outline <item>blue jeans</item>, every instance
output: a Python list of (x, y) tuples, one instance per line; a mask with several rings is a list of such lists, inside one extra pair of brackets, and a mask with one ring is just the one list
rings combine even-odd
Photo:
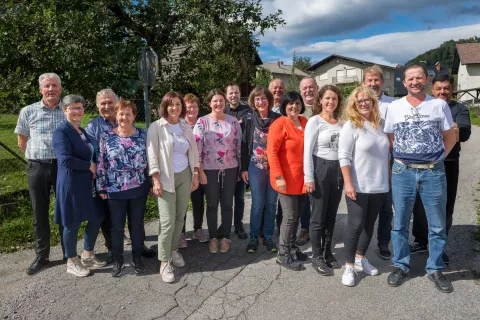
[(258, 169), (254, 164), (250, 162), (248, 169), (249, 182), (251, 191), (252, 203), (250, 217), (250, 237), (258, 237), (263, 216), (263, 234), (266, 240), (272, 238), (274, 233), (274, 228), (277, 197), (278, 199), (278, 193), (271, 187), (269, 170)]
[(400, 267), (405, 273), (409, 271), (410, 250), (408, 241), (409, 235), (410, 220), (417, 193), (419, 193), (425, 208), (428, 224), (429, 254), (426, 267), (427, 273), (431, 273), (437, 270), (441, 270), (445, 267), (442, 255), (447, 239), (446, 232), (446, 181), (444, 163), (440, 162), (431, 169), (417, 169), (407, 168), (405, 165), (395, 162), (392, 168), (392, 197), (395, 210), (394, 225), (391, 233), (394, 252), (392, 261), (395, 267)]
[[(77, 243), (78, 233), (81, 223), (74, 223), (63, 227), (63, 240), (65, 247), (65, 258), (72, 258), (77, 256)], [(93, 251), (100, 227), (101, 223), (103, 219), (101, 218), (96, 220), (88, 222), (84, 232), (84, 251)]]
[(234, 198), (234, 226), (237, 226), (242, 224), (242, 222), (244, 214), (244, 207), (245, 203), (244, 198), (245, 188), (245, 184), (243, 180), (242, 179), (238, 181), (237, 181), (235, 189)]

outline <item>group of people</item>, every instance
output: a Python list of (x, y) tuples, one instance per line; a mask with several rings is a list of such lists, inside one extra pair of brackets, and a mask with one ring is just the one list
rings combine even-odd
[[(342, 283), (347, 286), (355, 286), (357, 271), (376, 276), (380, 272), (365, 258), (377, 220), (378, 256), (393, 261), (394, 270), (388, 277), (389, 286), (398, 286), (409, 273), (409, 254), (429, 250), (426, 272), (441, 292), (452, 292), (452, 285), (442, 272), (449, 260), (444, 251), (448, 230), (451, 225), (457, 185), (460, 143), (469, 139), (470, 131), (468, 108), (452, 100), (453, 80), (452, 76), (436, 76), (432, 82), (432, 98), (425, 91), (430, 79), (424, 67), (416, 64), (406, 68), (404, 83), (409, 95), (396, 101), (382, 93), (383, 75), (381, 68), (375, 65), (364, 69), (362, 84), (345, 99), (335, 85), (318, 86), (313, 78), (303, 78), (298, 92), (287, 92), (281, 79), (273, 79), (268, 88), (255, 87), (249, 95), (248, 105), (240, 103), (240, 87), (234, 83), (228, 84), (225, 91), (214, 89), (207, 96), (208, 114), (199, 118), (200, 99), (194, 95), (169, 91), (162, 99), (158, 112), (160, 119), (152, 123), (147, 130), (135, 127), (136, 107), (131, 101), (119, 99), (110, 88), (97, 93), (97, 106), (100, 114), (83, 129), (79, 126), (84, 115), (85, 99), (76, 95), (67, 95), (60, 102), (61, 86), (60, 78), (51, 72), (38, 78), (43, 100), (22, 109), (16, 130), (19, 145), (28, 160), (28, 184), (33, 206), (36, 258), (26, 271), (32, 275), (49, 262), (49, 237), (48, 208), (50, 186), (56, 188), (55, 221), (59, 226), (68, 273), (85, 277), (93, 269), (103, 267), (108, 263), (95, 257), (94, 246), (100, 227), (113, 262), (112, 276), (119, 277), (124, 267), (123, 241), (126, 216), (132, 242), (132, 264), (137, 274), (145, 271), (142, 256), (151, 256), (151, 250), (144, 245), (145, 234), (143, 220), (148, 193), (157, 197), (159, 213), (158, 256), (162, 281), (175, 282), (175, 269), (186, 265), (178, 249), (186, 247), (185, 223), (188, 200), (192, 202), (194, 238), (207, 243), (210, 253), (229, 252), (232, 222), (238, 238), (247, 239), (243, 221), (245, 187), (250, 186), (252, 202), (247, 252), (256, 252), (261, 238), (268, 252), (277, 253), (276, 263), (291, 270), (301, 270), (308, 256), (299, 248), (310, 240), (312, 247), (312, 267), (322, 276), (333, 275), (333, 269), (342, 267), (332, 252), (337, 211), (343, 194), (347, 205), (348, 221), (344, 232), (345, 260)], [(88, 220), (84, 234), (85, 242), (82, 256), (77, 258), (76, 241), (80, 223)], [(414, 244), (408, 244), (410, 216), (414, 211)], [(203, 231), (204, 199), (206, 203), (207, 237)], [(278, 246), (274, 236), (275, 220), (278, 227)], [(222, 222), (218, 225), (218, 205)], [(392, 238), (393, 255), (388, 247)]]

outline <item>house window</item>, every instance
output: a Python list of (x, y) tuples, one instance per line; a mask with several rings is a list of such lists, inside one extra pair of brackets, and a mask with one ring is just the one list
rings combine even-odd
[(356, 77), (357, 73), (356, 74), (356, 69), (347, 69), (346, 71), (347, 75), (345, 76), (350, 77)]
[(391, 72), (389, 71), (385, 71), (385, 78), (386, 80), (390, 80), (391, 78)]
[(336, 74), (337, 79), (340, 78), (344, 78), (345, 76), (344, 70), (338, 70), (337, 69)]

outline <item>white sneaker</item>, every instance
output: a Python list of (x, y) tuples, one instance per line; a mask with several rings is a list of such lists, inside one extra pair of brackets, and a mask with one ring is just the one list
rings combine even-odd
[(185, 235), (185, 233), (181, 233), (178, 244), (177, 248), (178, 247), (179, 248), (187, 248), (187, 243)]
[(85, 268), (90, 269), (95, 269), (104, 267), (107, 263), (106, 261), (102, 261), (98, 259), (95, 255), (93, 255), (89, 257), (85, 257), (82, 252), (81, 261), (81, 262)]
[(355, 272), (356, 274), (354, 267), (349, 265), (345, 265), (344, 270), (344, 272), (342, 276), (342, 284), (346, 285), (344, 286), (348, 286), (352, 287), (355, 286)]
[(185, 264), (184, 260), (182, 256), (179, 252), (178, 250), (174, 250), (173, 252), (172, 250), (171, 257), (172, 263), (175, 267), (179, 267), (180, 268), (185, 266)]
[(199, 242), (204, 243), (209, 241), (205, 235), (203, 229), (199, 229), (193, 233), (193, 239), (197, 239)]
[(160, 269), (160, 274), (162, 278), (163, 281), (167, 283), (171, 283), (175, 282), (174, 268), (171, 265), (171, 259), (169, 259), (166, 264), (161, 264)]
[(379, 271), (375, 267), (371, 265), (366, 257), (360, 258), (362, 259), (355, 258), (355, 270), (358, 272), (363, 272), (369, 275), (370, 275), (374, 276), (379, 274)]
[(78, 277), (85, 277), (89, 275), (90, 273), (90, 271), (83, 266), (80, 260), (81, 259), (76, 258), (74, 262), (67, 261), (67, 273), (73, 274), (74, 275)]

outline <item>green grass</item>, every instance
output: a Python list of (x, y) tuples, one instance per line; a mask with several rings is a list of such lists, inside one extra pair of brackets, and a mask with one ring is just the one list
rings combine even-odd
[(480, 126), (480, 108), (476, 107), (471, 107), (469, 108), (470, 114), (471, 124), (474, 125)]
[[(31, 204), (28, 194), (27, 187), (27, 181), (25, 165), (0, 146), (0, 203), (16, 203), (16, 206), (10, 207), (10, 210), (4, 210), (0, 211), (0, 252), (12, 252), (20, 249), (33, 247), (34, 236), (33, 233), (33, 216)], [(24, 158), (23, 154), (19, 149), (17, 145), (17, 137), (14, 131), (17, 121), (19, 115), (4, 114), (0, 114), (0, 141), (21, 157)], [(145, 221), (147, 221), (158, 218), (158, 211), (156, 201), (154, 197), (149, 197), (147, 201), (147, 208), (145, 214)], [(52, 195), (50, 210), (51, 234), (51, 245), (55, 245), (59, 243), (59, 236), (58, 227), (53, 224), (54, 209), (53, 211), (55, 198)], [(80, 126), (85, 127), (88, 122), (99, 114), (93, 113), (86, 113)], [(145, 122), (137, 122), (136, 126), (140, 128), (145, 128)], [(78, 235), (83, 236), (83, 229), (85, 224), (84, 223)]]

